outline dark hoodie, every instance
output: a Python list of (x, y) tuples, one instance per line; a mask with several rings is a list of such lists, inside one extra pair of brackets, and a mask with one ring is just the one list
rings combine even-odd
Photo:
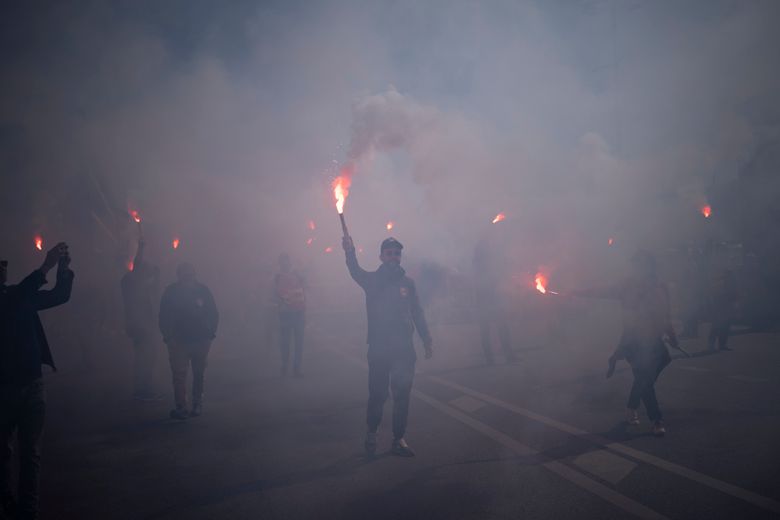
[(212, 340), (216, 334), (219, 316), (212, 294), (206, 286), (197, 282), (191, 283), (175, 282), (167, 287), (161, 300), (159, 316), (159, 327), (166, 343), (173, 341), (188, 343), (206, 340)]
[(368, 342), (370, 349), (389, 351), (413, 351), (413, 335), (415, 327), (426, 345), (431, 342), (431, 337), (413, 280), (405, 275), (405, 271), (398, 265), (383, 264), (374, 272), (365, 271), (359, 266), (355, 251), (351, 250), (346, 253), (346, 261), (351, 277), (365, 290), (368, 325)]
[(42, 376), (41, 364), (46, 364), (56, 370), (48, 342), (37, 311), (48, 309), (63, 304), (69, 300), (71, 293), (74, 276), (73, 270), (58, 270), (56, 286), (51, 290), (39, 290), (46, 282), (45, 275), (39, 270), (35, 270), (17, 285), (10, 286), (4, 285), (0, 286), (0, 314), (2, 332), (0, 350), (0, 385), (25, 385)]

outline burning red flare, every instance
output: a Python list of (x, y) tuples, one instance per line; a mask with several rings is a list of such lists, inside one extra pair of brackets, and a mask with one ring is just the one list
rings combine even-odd
[(394, 223), (393, 221), (388, 221), (386, 225), (386, 229), (389, 231), (393, 229), (395, 224)]
[(313, 220), (309, 220), (308, 223), (308, 228), (313, 231), (316, 229), (316, 226), (314, 221)]
[(314, 239), (315, 238), (309, 238), (308, 240), (307, 238), (306, 245), (309, 246), (313, 243)]
[(701, 210), (702, 215), (706, 218), (710, 218), (712, 211), (712, 209), (710, 205), (704, 205)]
[(133, 260), (129, 260), (127, 263), (127, 267), (128, 271), (133, 271), (134, 269), (134, 264)]
[(35, 247), (40, 251), (42, 251), (43, 247), (43, 240), (41, 236), (36, 236), (34, 239)]
[(141, 222), (141, 218), (138, 212), (139, 211), (133, 210), (130, 213), (131, 216), (136, 223), (140, 223)]
[(609, 238), (608, 243), (609, 246), (612, 246), (614, 244), (614, 240), (613, 238)]
[(543, 294), (547, 293), (546, 284), (547, 286), (547, 278), (541, 273), (537, 273), (535, 279), (535, 286), (536, 290)]
[(326, 252), (324, 253), (331, 253), (333, 250), (333, 248), (329, 246), (327, 247), (326, 247), (324, 251)]
[(506, 216), (502, 211), (501, 213), (497, 214), (493, 220), (492, 221), (493, 224), (495, 224), (504, 220), (505, 220)]
[(172, 241), (172, 246), (174, 250), (179, 248), (180, 243), (180, 239), (175, 237)]
[(337, 210), (339, 214), (343, 214), (344, 204), (349, 192), (349, 188), (351, 184), (351, 179), (345, 175), (337, 176), (332, 183)]

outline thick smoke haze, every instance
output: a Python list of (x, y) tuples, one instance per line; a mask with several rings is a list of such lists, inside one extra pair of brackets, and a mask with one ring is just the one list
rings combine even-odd
[[(80, 261), (120, 271), (134, 252), (135, 229), (126, 212), (140, 210), (153, 257), (171, 265), (188, 256), (214, 278), (231, 272), (252, 279), (260, 265), (271, 266), (281, 250), (324, 270), (341, 269), (339, 230), (329, 187), (330, 178), (351, 161), (356, 167), (346, 214), (353, 234), (371, 262), (389, 219), (414, 260), (431, 259), (455, 268), (468, 267), (475, 242), (486, 234), (513, 234), (523, 269), (545, 264), (555, 270), (591, 259), (595, 270), (604, 262), (609, 237), (626, 249), (675, 247), (703, 233), (700, 208), (733, 182), (761, 145), (776, 139), (779, 120), (776, 24), (780, 10), (775, 2), (579, 2), (324, 2), (234, 3), (229, 8), (208, 2), (20, 3), (4, 8), (2, 46), (3, 95), (0, 104), (0, 158), (4, 180), (2, 207), (4, 249), (27, 265), (34, 261), (33, 235), (70, 240)], [(727, 240), (737, 226), (737, 215), (717, 207), (708, 232)], [(496, 230), (490, 223), (497, 212), (506, 212), (511, 230)], [(182, 240), (179, 251), (169, 248), (174, 235)], [(318, 224), (314, 233), (305, 225), (311, 218)]]

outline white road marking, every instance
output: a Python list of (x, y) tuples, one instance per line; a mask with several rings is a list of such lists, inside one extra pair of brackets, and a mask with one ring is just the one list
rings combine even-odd
[(598, 449), (594, 451), (585, 453), (577, 457), (573, 460), (573, 464), (590, 473), (614, 485), (616, 485), (629, 475), (637, 466), (636, 463), (612, 453), (605, 449)]
[(482, 401), (478, 400), (466, 395), (464, 395), (450, 401), (449, 404), (454, 406), (468, 413), (472, 413), (486, 406), (486, 404)]
[(463, 393), (526, 417), (572, 435), (586, 437), (593, 442), (622, 455), (626, 455), (714, 489), (775, 513), (780, 513), (780, 502), (698, 472), (655, 456), (596, 435), (578, 428), (547, 417), (467, 387), (436, 376), (428, 376), (428, 379), (457, 390)]

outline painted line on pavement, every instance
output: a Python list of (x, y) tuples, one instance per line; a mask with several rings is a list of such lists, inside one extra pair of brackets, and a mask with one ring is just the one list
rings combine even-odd
[(780, 502), (737, 486), (644, 452), (610, 440), (600, 436), (534, 412), (437, 376), (427, 376), (428, 379), (499, 407), (523, 416), (564, 432), (571, 435), (584, 437), (599, 445), (610, 450), (639, 460), (745, 501), (759, 507), (780, 514)]
[[(582, 473), (558, 461), (553, 460), (542, 463), (542, 466), (566, 480), (603, 499), (615, 506), (639, 518), (660, 520), (668, 518), (646, 506), (604, 485)], [(522, 456), (540, 456), (538, 451), (517, 441), (508, 435), (472, 417), (441, 401), (418, 390), (412, 389), (412, 395), (446, 415), (466, 425), (485, 436), (509, 449), (516, 454)], [(366, 369), (367, 363), (328, 347), (324, 348)]]

